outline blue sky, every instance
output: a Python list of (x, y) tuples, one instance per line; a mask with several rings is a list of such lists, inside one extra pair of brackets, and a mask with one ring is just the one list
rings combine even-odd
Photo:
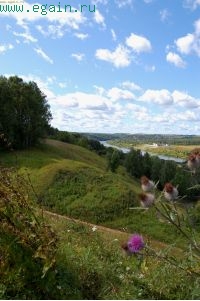
[[(26, 1), (17, 5), (23, 6), (23, 12), (0, 12), (0, 69), (2, 75), (9, 76), (14, 74), (22, 77), (25, 81), (34, 80), (46, 95), (53, 115), (52, 125), (62, 130), (85, 132), (163, 133), (186, 134), (200, 134), (200, 0), (104, 0), (78, 1), (74, 0), (62, 1)], [(64, 5), (71, 5), (72, 11), (58, 12), (58, 5), (64, 11)], [(81, 5), (88, 5), (81, 11)], [(0, 3), (2, 8), (5, 3)]]

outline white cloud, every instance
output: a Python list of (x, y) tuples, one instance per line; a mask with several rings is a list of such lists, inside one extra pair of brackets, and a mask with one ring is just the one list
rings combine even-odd
[(189, 121), (199, 121), (200, 119), (200, 114), (196, 114), (196, 112), (191, 111), (187, 110), (189, 111), (185, 111), (181, 113), (179, 113), (174, 116), (176, 120)]
[(171, 52), (169, 52), (166, 57), (166, 60), (171, 63), (175, 65), (177, 67), (184, 68), (186, 65), (185, 61), (183, 61), (183, 60), (178, 54)]
[[(18, 25), (23, 26), (28, 23), (44, 20), (46, 20), (54, 25), (59, 25), (63, 27), (63, 31), (65, 27), (73, 29), (78, 30), (81, 24), (82, 24), (87, 20), (84, 15), (84, 14), (79, 11), (75, 13), (69, 12), (71, 11), (66, 11), (58, 12), (58, 6), (55, 5), (55, 11), (50, 13), (49, 8), (50, 5), (46, 4), (35, 3), (29, 4), (31, 3), (24, 2), (24, 3), (20, 6), (24, 8), (22, 12), (1, 12), (0, 17), (11, 17), (15, 19)], [(33, 7), (35, 7), (35, 11), (34, 12)], [(76, 8), (72, 8), (73, 11)]]
[(169, 18), (170, 17), (170, 13), (168, 9), (164, 9), (160, 11), (160, 18), (162, 22), (166, 22)]
[(184, 6), (188, 7), (194, 10), (200, 6), (200, 0), (185, 0), (184, 2)]
[(115, 0), (116, 5), (117, 3), (118, 8), (121, 8), (127, 6), (132, 6), (133, 4), (133, 0)]
[(121, 99), (127, 99), (125, 100), (135, 99), (135, 95), (131, 92), (127, 90), (116, 88), (118, 87), (114, 87), (112, 88), (108, 91), (107, 96), (113, 101), (117, 101)]
[(116, 41), (117, 39), (117, 37), (115, 32), (112, 28), (111, 30), (111, 33), (113, 41)]
[(29, 31), (26, 31), (22, 33), (14, 32), (13, 33), (14, 35), (18, 37), (22, 37), (24, 40), (23, 39), (24, 43), (29, 43), (31, 42), (34, 43), (38, 41), (38, 40), (31, 35)]
[(174, 103), (179, 105), (182, 106), (191, 108), (195, 108), (200, 107), (200, 99), (198, 100), (184, 92), (179, 91), (175, 90), (172, 94), (174, 101)]
[(107, 110), (107, 104), (106, 106), (107, 99), (102, 96), (96, 94), (92, 94), (81, 92), (73, 92), (75, 93), (70, 93), (63, 95), (55, 97), (54, 102), (55, 103), (63, 105), (65, 107), (77, 108), (86, 110)]
[(156, 69), (155, 65), (146, 65), (144, 68), (146, 72), (154, 72)]
[(121, 85), (124, 89), (125, 88), (135, 91), (133, 90), (140, 91), (142, 88), (141, 87), (133, 82), (127, 81), (123, 82), (122, 81)]
[(173, 99), (171, 94), (168, 90), (164, 89), (160, 90), (153, 90), (149, 89), (145, 91), (143, 95), (139, 97), (139, 100), (143, 101), (157, 104), (162, 105), (169, 105), (173, 104)]
[(200, 108), (200, 99), (192, 97), (188, 93), (175, 90), (172, 93), (166, 89), (156, 90), (152, 90), (148, 89), (139, 98), (140, 101), (162, 105), (170, 105), (174, 104), (174, 105), (186, 108)]
[(104, 16), (98, 11), (100, 10), (95, 10), (94, 17), (95, 22), (105, 28), (106, 27), (105, 22)]
[(78, 39), (83, 40), (87, 39), (89, 36), (88, 34), (80, 33), (76, 33), (74, 34)]
[(184, 54), (190, 54), (193, 50), (194, 49), (195, 37), (193, 34), (187, 34), (187, 35), (177, 39), (175, 42), (176, 45), (178, 50), (179, 51)]
[(91, 0), (92, 4), (96, 5), (100, 4), (103, 5), (107, 5), (108, 4), (108, 0), (92, 0), (92, 2)]
[(116, 49), (113, 52), (108, 49), (97, 49), (95, 55), (97, 59), (109, 62), (115, 66), (117, 68), (126, 67), (130, 65), (131, 64), (131, 60), (130, 53), (128, 49), (122, 45), (118, 45)]
[(64, 82), (60, 82), (58, 83), (59, 87), (63, 89), (67, 87), (67, 84)]
[(200, 56), (200, 19), (199, 19), (194, 23), (194, 27), (195, 29), (193, 33), (189, 33), (186, 35), (177, 39), (175, 42), (176, 45), (179, 52), (187, 55), (191, 54), (195, 54), (198, 56)]
[(34, 48), (34, 50), (38, 55), (51, 64), (53, 64), (53, 61), (41, 48), (37, 47), (39, 48)]
[(78, 61), (82, 61), (85, 55), (82, 53), (72, 53), (74, 54), (70, 55)]
[(195, 34), (196, 36), (200, 36), (200, 19), (196, 20), (194, 24), (195, 30)]
[(137, 35), (133, 33), (131, 33), (131, 34), (126, 40), (126, 45), (130, 47), (134, 52), (139, 53), (143, 52), (147, 52), (151, 51), (152, 47), (150, 41), (146, 38), (142, 36)]
[(11, 50), (15, 47), (11, 44), (0, 44), (0, 54), (3, 54), (9, 50)]
[(50, 24), (45, 27), (40, 25), (36, 25), (36, 29), (43, 35), (46, 37), (51, 36), (49, 37), (56, 38), (62, 38), (64, 36), (65, 32), (65, 30), (63, 26), (58, 24), (56, 25)]

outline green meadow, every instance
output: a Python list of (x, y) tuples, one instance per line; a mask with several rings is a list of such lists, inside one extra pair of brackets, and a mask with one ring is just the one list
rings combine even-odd
[[(171, 252), (171, 245), (176, 247), (178, 256), (185, 256), (179, 248), (184, 247), (185, 241), (181, 235), (169, 224), (157, 217), (154, 207), (149, 210), (139, 210), (138, 194), (141, 190), (138, 180), (130, 177), (121, 165), (114, 174), (107, 170), (107, 164), (106, 159), (82, 147), (54, 140), (47, 140), (37, 147), (27, 150), (11, 152), (2, 152), (0, 160), (2, 167), (14, 167), (18, 175), (23, 177), (28, 189), (27, 193), (34, 215), (16, 204), (19, 216), (11, 211), (5, 211), (10, 215), (14, 214), (15, 225), (19, 232), (13, 233), (12, 227), (1, 234), (1, 251), (3, 255), (1, 263), (1, 274), (0, 295), (2, 299), (168, 299), (199, 298), (199, 278), (195, 280), (176, 267), (156, 258), (143, 258), (125, 255), (121, 246), (129, 237), (133, 233), (139, 233), (143, 235), (145, 242), (158, 251)], [(35, 256), (32, 237), (38, 238), (39, 255)], [(24, 223), (29, 223), (31, 233), (25, 233), (17, 218)], [(41, 222), (35, 229), (35, 214)], [(45, 246), (40, 234), (42, 232), (47, 241)], [(43, 233), (46, 224), (52, 229)], [(19, 242), (15, 237), (16, 233), (20, 234)], [(46, 262), (42, 271), (41, 263)], [(170, 255), (176, 256), (176, 251)], [(53, 259), (49, 262), (51, 255)]]

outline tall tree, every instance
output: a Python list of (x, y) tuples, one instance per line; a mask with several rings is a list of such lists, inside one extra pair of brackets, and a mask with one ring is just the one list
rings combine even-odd
[(29, 147), (33, 145), (37, 142), (39, 138), (43, 137), (48, 127), (51, 116), (49, 105), (47, 103), (46, 97), (40, 90), (35, 82), (30, 82), (26, 83), (20, 78), (16, 76), (9, 77), (11, 78), (0, 77), (0, 106), (2, 109), (0, 113), (0, 131), (6, 135), (12, 144), (16, 148), (25, 148)]

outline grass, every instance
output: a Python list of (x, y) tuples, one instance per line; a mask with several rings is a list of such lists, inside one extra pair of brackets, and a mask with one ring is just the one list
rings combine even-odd
[[(77, 280), (81, 294), (83, 299), (131, 299), (182, 299), (191, 297), (193, 282), (190, 283), (190, 287), (188, 287), (187, 282), (181, 272), (172, 266), (167, 269), (164, 263), (155, 258), (148, 258), (139, 261), (137, 256), (125, 256), (121, 248), (121, 243), (126, 242), (130, 234), (126, 233), (109, 231), (97, 227), (97, 231), (93, 231), (91, 225), (85, 225), (76, 221), (71, 220), (67, 220), (63, 217), (58, 218), (45, 213), (45, 218), (59, 235), (59, 241), (58, 256), (62, 261), (66, 268), (70, 266), (70, 271), (79, 271)], [(151, 246), (163, 251), (168, 246), (151, 241)], [(145, 241), (149, 240), (145, 236)]]
[(33, 187), (38, 197), (38, 201), (40, 205), (55, 212), (99, 224), (103, 224), (118, 229), (126, 228), (131, 232), (139, 232), (168, 243), (173, 242), (181, 243), (182, 239), (172, 227), (171, 225), (160, 222), (152, 210), (147, 211), (139, 210), (129, 210), (129, 207), (139, 206), (138, 195), (141, 191), (138, 181), (130, 178), (122, 167), (117, 170), (117, 174), (106, 171), (106, 163), (105, 159), (88, 150), (78, 146), (52, 140), (47, 140), (46, 143), (30, 150), (13, 153), (4, 153), (1, 157), (1, 162), (7, 166), (17, 166), (20, 173), (24, 174), (26, 178), (29, 176)]
[(147, 152), (156, 154), (180, 158), (186, 160), (189, 154), (193, 149), (198, 147), (198, 145), (176, 145), (164, 146), (160, 146), (153, 148), (146, 144), (142, 145), (137, 145), (136, 148), (140, 149)]
[[(174, 243), (181, 239), (170, 225), (159, 221), (155, 214), (154, 209), (146, 211), (131, 210), (127, 208), (137, 205), (137, 194), (140, 190), (138, 182), (128, 177), (122, 167), (116, 174), (106, 171), (106, 163), (104, 159), (82, 148), (55, 141), (47, 141), (46, 145), (42, 145), (38, 148), (17, 153), (17, 162), (14, 154), (2, 154), (1, 161), (4, 165), (11, 166), (16, 162), (20, 173), (29, 174), (38, 196), (39, 204), (35, 204), (35, 210), (42, 207), (63, 214), (67, 214), (73, 217), (123, 230), (123, 232), (100, 228), (94, 231), (93, 226), (77, 221), (67, 219), (63, 216), (54, 215), (43, 212), (45, 224), (49, 224), (58, 238), (56, 246), (51, 248), (53, 231), (43, 232), (43, 222), (38, 230), (39, 238), (41, 233), (51, 234), (46, 237), (46, 245), (41, 238), (40, 258), (35, 257), (34, 253), (23, 244), (27, 239), (33, 250), (37, 249), (34, 243), (35, 231), (32, 214), (27, 221), (27, 210), (22, 206), (23, 210), (19, 207), (17, 212), (13, 212), (15, 223), (21, 230), (20, 234), (23, 239), (19, 240), (16, 232), (6, 234), (1, 230), (1, 241), (0, 248), (5, 261), (0, 261), (1, 269), (0, 298), (5, 299), (109, 299), (185, 299), (198, 299), (199, 279), (194, 279), (181, 272), (177, 267), (170, 266), (157, 258), (136, 256), (125, 256), (121, 247), (121, 243), (126, 242), (130, 234), (137, 232), (143, 234), (146, 242), (150, 241), (151, 246), (163, 251), (168, 248), (162, 241)], [(46, 261), (51, 252), (55, 252), (55, 263), (48, 271), (45, 276), (41, 277), (42, 268), (41, 264), (42, 260)], [(17, 200), (18, 192), (15, 186), (13, 191), (16, 195), (15, 206), (20, 204)], [(29, 220), (31, 227), (23, 227)], [(157, 238), (162, 242), (159, 242), (151, 238)], [(9, 198), (13, 200), (13, 192)], [(22, 226), (18, 223), (20, 218)], [(10, 213), (7, 207), (6, 213)]]

